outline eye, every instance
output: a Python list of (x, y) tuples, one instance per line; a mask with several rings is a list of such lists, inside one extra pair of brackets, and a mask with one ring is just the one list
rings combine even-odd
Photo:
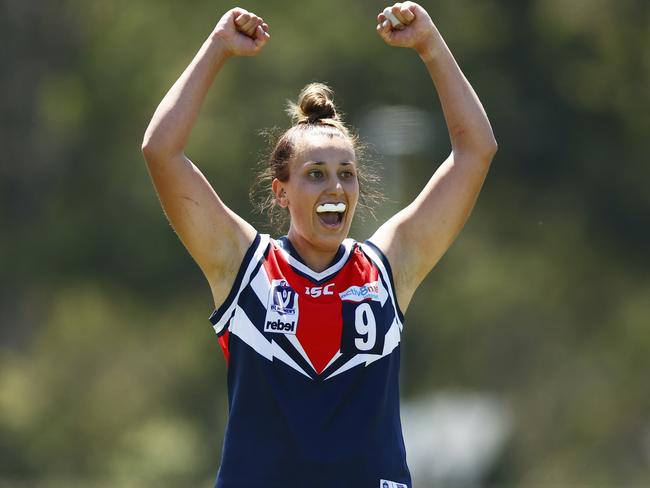
[(310, 178), (313, 179), (319, 179), (323, 177), (323, 173), (321, 170), (317, 169), (312, 169), (307, 173)]
[(347, 179), (352, 178), (356, 175), (355, 174), (354, 171), (348, 170), (344, 170), (340, 172), (341, 178)]

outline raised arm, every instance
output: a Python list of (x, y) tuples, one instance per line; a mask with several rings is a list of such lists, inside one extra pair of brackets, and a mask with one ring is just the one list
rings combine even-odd
[(223, 203), (201, 172), (184, 154), (185, 147), (206, 95), (217, 74), (230, 56), (236, 55), (249, 56), (257, 54), (269, 39), (268, 27), (261, 18), (240, 8), (236, 8), (226, 12), (191, 62), (160, 103), (145, 133), (142, 149), (151, 177), (166, 215), (183, 243), (208, 279), (217, 306), (224, 300), (235, 278), (238, 266), (255, 236), (255, 230)]
[(378, 16), (377, 31), (387, 44), (398, 47), (407, 47), (416, 50), (429, 72), (441, 103), (451, 141), (452, 153), (437, 170), (415, 200), (380, 227), (371, 239), (387, 256), (393, 270), (397, 295), (402, 309), (406, 309), (416, 288), (447, 250), (464, 225), (475, 203), (497, 147), (488, 118), (476, 94), (460, 69), (438, 30), (425, 10), (413, 2), (396, 3), (392, 8), (392, 12), (402, 25), (394, 29), (383, 13)]

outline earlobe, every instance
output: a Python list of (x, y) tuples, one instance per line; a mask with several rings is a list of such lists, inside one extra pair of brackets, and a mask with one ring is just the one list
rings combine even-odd
[(276, 201), (282, 208), (286, 208), (288, 205), (288, 198), (286, 192), (282, 187), (282, 183), (276, 177), (272, 182), (272, 190), (276, 197)]

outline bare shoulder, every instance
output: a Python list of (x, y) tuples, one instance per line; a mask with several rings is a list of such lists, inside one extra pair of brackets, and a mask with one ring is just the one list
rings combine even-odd
[(256, 240), (257, 232), (251, 225), (232, 212), (234, 227), (238, 230), (223, 238), (223, 246), (221, 251), (215, 251), (219, 254), (219, 258), (212, 261), (209, 266), (203, 269), (204, 274), (209, 282), (216, 309), (224, 302), (233, 286), (244, 259)]
[(406, 208), (394, 216), (385, 223), (370, 237), (369, 241), (379, 248), (386, 258), (391, 268), (398, 302), (402, 311), (406, 312), (411, 299), (421, 280), (416, 265), (417, 259), (413, 259), (416, 250), (407, 244), (414, 241), (408, 235), (410, 227), (404, 224)]

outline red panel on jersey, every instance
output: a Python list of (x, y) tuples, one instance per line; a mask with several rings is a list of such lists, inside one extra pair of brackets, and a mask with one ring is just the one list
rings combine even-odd
[[(264, 264), (269, 280), (286, 279), (299, 296), (299, 318), (297, 326), (296, 336), (306, 354), (317, 373), (321, 373), (340, 349), (342, 329), (341, 307), (326, 306), (328, 302), (336, 299), (333, 290), (331, 295), (323, 295), (318, 298), (311, 298), (304, 293), (306, 287), (313, 285), (310, 281), (294, 272), (290, 265), (284, 260), (282, 253), (271, 253)], [(327, 284), (323, 284), (322, 289)]]
[(300, 318), (298, 323), (297, 334), (298, 339), (318, 374), (321, 373), (340, 349), (342, 329), (341, 309), (318, 304), (316, 300), (309, 300), (305, 299), (300, 301)]
[(226, 362), (227, 366), (229, 362), (229, 350), (228, 346), (229, 342), (229, 330), (226, 330), (218, 339), (220, 345), (222, 349)]

